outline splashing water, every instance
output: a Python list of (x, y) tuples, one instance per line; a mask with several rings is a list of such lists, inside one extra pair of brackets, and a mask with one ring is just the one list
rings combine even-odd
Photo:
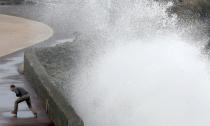
[(164, 126), (210, 126), (210, 77), (208, 69), (209, 63), (201, 53), (200, 48), (206, 42), (203, 38), (198, 48), (193, 40), (193, 36), (189, 36), (190, 32), (188, 26), (180, 28), (176, 16), (168, 17), (166, 10), (169, 5), (162, 5), (156, 2), (148, 0), (114, 0), (106, 1), (89, 1), (79, 12), (82, 18), (78, 23), (78, 31), (84, 34), (100, 36), (102, 41), (109, 43), (108, 46), (99, 49), (103, 50), (89, 65), (87, 64), (80, 68), (80, 72), (71, 84), (74, 83), (75, 87), (71, 90), (70, 99), (76, 111), (84, 121), (86, 126)]

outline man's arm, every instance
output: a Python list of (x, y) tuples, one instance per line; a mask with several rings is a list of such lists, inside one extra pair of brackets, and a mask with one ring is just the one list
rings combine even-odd
[(16, 87), (15, 92), (17, 97), (20, 97), (21, 96), (20, 92)]

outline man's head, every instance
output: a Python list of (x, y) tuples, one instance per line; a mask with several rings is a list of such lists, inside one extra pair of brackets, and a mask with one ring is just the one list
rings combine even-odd
[(10, 84), (10, 90), (14, 92), (16, 87), (16, 86), (12, 84), (11, 86)]

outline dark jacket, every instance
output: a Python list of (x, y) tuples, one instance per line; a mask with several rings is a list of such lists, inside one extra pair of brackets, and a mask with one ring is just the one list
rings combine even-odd
[(20, 87), (16, 87), (14, 92), (15, 92), (17, 97), (22, 97), (24, 95), (28, 94), (28, 93), (24, 88)]

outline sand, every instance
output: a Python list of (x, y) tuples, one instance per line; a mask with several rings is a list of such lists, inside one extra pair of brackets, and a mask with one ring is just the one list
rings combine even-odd
[(39, 22), (26, 19), (18, 17), (13, 16), (5, 15), (0, 14), (0, 57), (4, 56), (17, 51), (28, 47), (38, 43), (42, 42), (47, 39), (53, 35), (53, 29), (48, 26), (44, 24)]

